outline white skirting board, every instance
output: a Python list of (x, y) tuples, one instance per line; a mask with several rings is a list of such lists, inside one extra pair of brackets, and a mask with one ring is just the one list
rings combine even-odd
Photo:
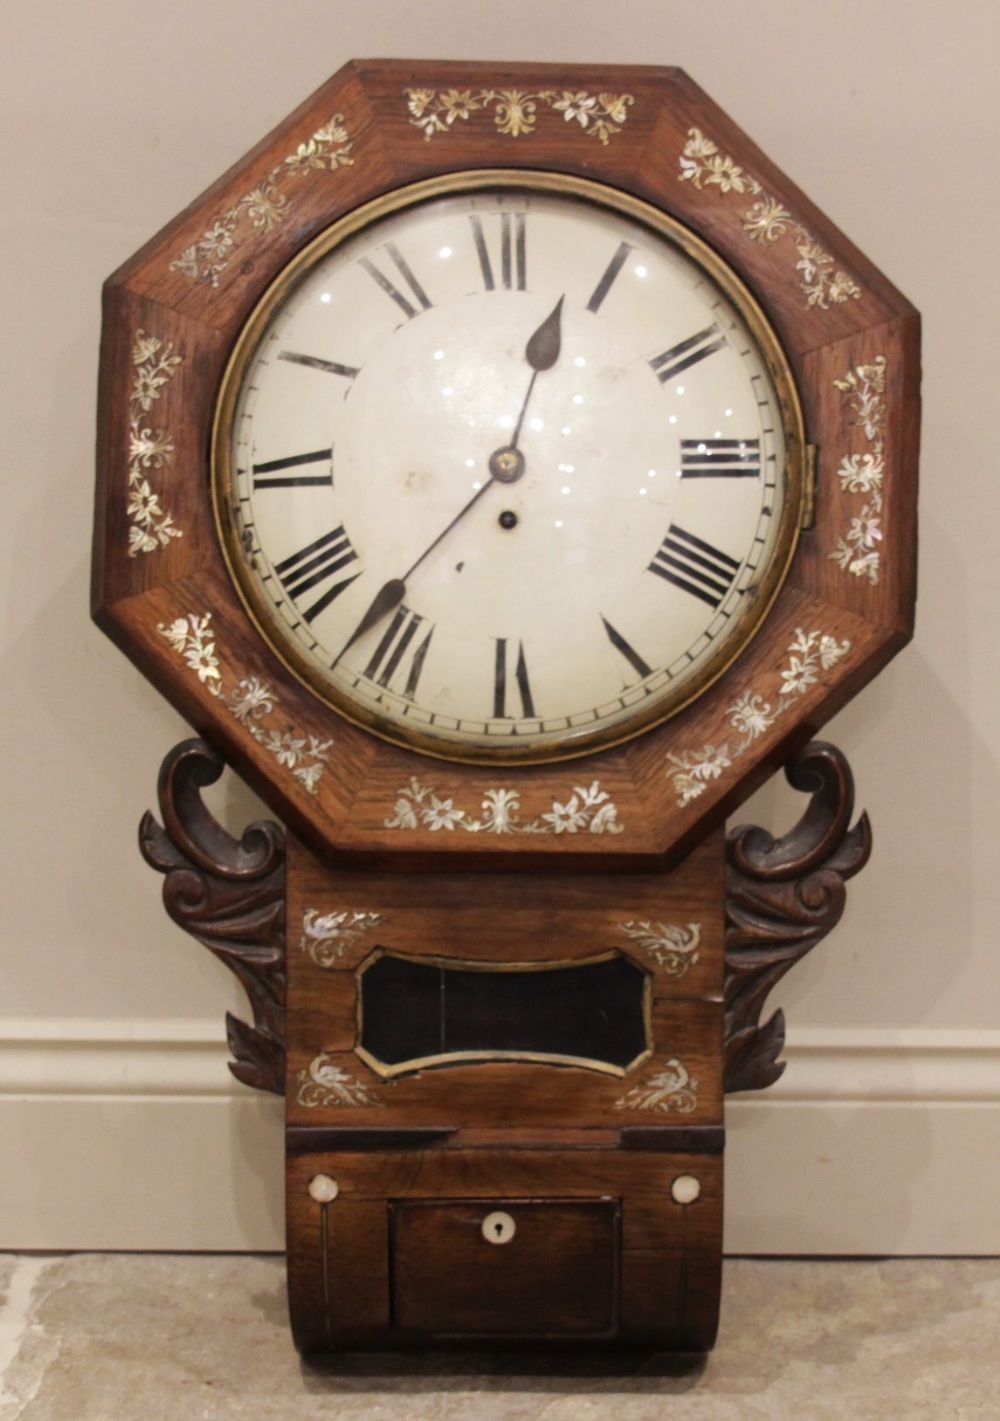
[[(281, 1250), (284, 1244), (282, 1103), (233, 1082), (216, 1022), (0, 1022), (0, 1249)], [(786, 1076), (768, 1092), (731, 1098), (727, 1108), (726, 1252), (733, 1254), (878, 1255), (1000, 1253), (1000, 1194), (995, 1183), (1000, 1121), (1000, 1031), (800, 1030), (789, 1035)]]

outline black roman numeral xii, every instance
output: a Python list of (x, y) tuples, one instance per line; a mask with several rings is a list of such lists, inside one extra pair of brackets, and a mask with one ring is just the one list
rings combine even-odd
[[(499, 285), (506, 290), (526, 291), (526, 213), (501, 212), (499, 216), (500, 232), (500, 246)], [(482, 219), (479, 214), (473, 213), (469, 217), (485, 289), (491, 291), (497, 289), (498, 281), (491, 258)]]

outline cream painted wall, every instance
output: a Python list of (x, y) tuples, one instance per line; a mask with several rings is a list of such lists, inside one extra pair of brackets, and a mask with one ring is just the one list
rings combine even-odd
[[(678, 64), (690, 72), (922, 310), (926, 326), (920, 601), (917, 640), (827, 731), (848, 754), (876, 832), (876, 857), (853, 887), (845, 923), (781, 991), (792, 1022), (790, 1072), (774, 1095), (731, 1110), (729, 1244), (744, 1249), (1000, 1251), (1000, 1225), (985, 1140), (1000, 1122), (1000, 971), (993, 894), (1000, 855), (1000, 769), (997, 752), (1000, 480), (996, 473), (1000, 291), (994, 261), (1000, 203), (994, 171), (1000, 139), (995, 77), (1000, 10), (979, 0), (842, 0), (834, 7), (803, 0), (545, 0), (437, 0), (436, 4), (294, 0), (278, 5), (235, 0), (40, 0), (6, 9), (0, 75), (2, 165), (0, 399), (3, 751), (0, 974), (0, 1246), (280, 1246), (280, 1222), (242, 1162), (272, 1152), (262, 1172), (276, 1180), (280, 1138), (270, 1105), (230, 1091), (217, 1049), (224, 1009), (239, 1002), (226, 974), (163, 916), (159, 881), (138, 859), (134, 827), (153, 797), (158, 763), (185, 727), (88, 621), (88, 573), (100, 281), (348, 57), (376, 55)], [(795, 811), (790, 791), (768, 786), (745, 813), (782, 828)], [(248, 793), (230, 784), (215, 801), (235, 822), (257, 811)], [(72, 1197), (47, 1182), (69, 1164), (92, 1183)], [(796, 1164), (777, 1206), (770, 1178), (775, 1154)], [(844, 1198), (859, 1170), (868, 1170), (863, 1210)], [(124, 1186), (110, 1215), (105, 1183), (110, 1175)], [(126, 1199), (125, 1182), (140, 1188), (143, 1207)], [(164, 1148), (190, 1131), (184, 1151)]]

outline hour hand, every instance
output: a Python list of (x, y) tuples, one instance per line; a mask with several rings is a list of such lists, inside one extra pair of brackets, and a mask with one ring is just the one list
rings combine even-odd
[(536, 373), (550, 369), (558, 362), (561, 346), (561, 313), (564, 297), (560, 297), (553, 310), (532, 335), (527, 342), (525, 353), (526, 361)]
[(349, 638), (331, 664), (331, 669), (335, 668), (346, 652), (372, 628), (398, 606), (406, 595), (406, 583), (400, 579), (393, 579), (386, 582), (379, 591)]

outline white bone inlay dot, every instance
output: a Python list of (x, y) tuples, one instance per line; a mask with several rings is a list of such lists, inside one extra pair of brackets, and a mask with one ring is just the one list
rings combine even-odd
[(674, 1179), (671, 1188), (671, 1193), (675, 1202), (685, 1205), (695, 1202), (700, 1195), (701, 1189), (700, 1181), (692, 1175), (681, 1175)]

